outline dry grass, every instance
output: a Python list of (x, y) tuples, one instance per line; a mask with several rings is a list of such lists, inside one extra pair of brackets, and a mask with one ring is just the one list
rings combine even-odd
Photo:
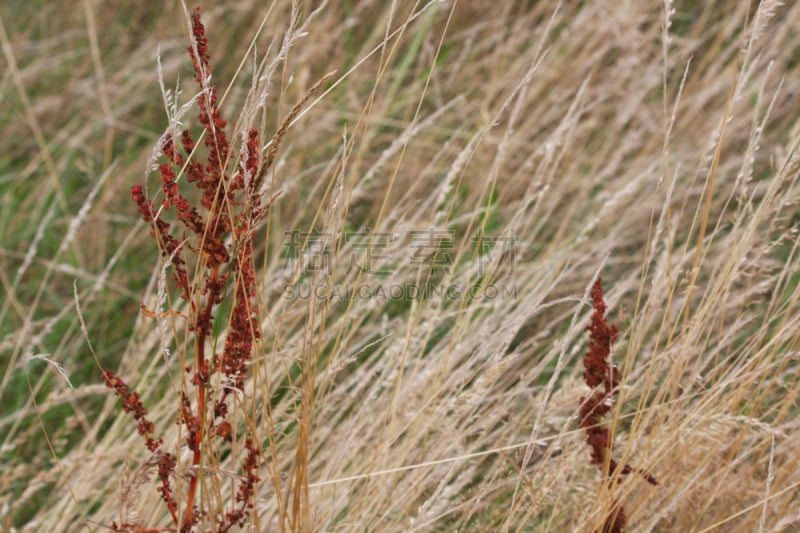
[[(320, 7), (241, 1), (203, 11), (231, 140), (254, 121), (266, 139), (321, 76), (336, 68), (338, 76), (290, 127), (266, 182), (265, 196), (281, 191), (256, 240), (263, 339), (237, 407), (238, 435), (253, 431), (266, 448), (252, 525), (260, 531), (590, 531), (602, 525), (615, 497), (623, 502), (631, 531), (793, 531), (800, 524), (798, 417), (798, 228), (800, 4), (769, 2), (449, 2), (341, 2)], [(170, 516), (155, 490), (155, 466), (114, 395), (104, 387), (87, 339), (103, 367), (113, 369), (139, 392), (157, 428), (180, 454), (181, 439), (175, 421), (181, 364), (190, 344), (179, 316), (160, 321), (141, 315), (140, 304), (156, 309), (164, 270), (129, 197), (129, 186), (144, 180), (153, 149), (168, 122), (156, 67), (157, 48), (167, 90), (181, 80), (178, 108), (194, 96), (188, 57), (189, 29), (183, 6), (149, 2), (121, 7), (86, 0), (37, 6), (11, 1), (0, 7), (2, 144), (0, 159), (0, 436), (0, 529), (12, 531), (100, 531), (113, 520), (168, 527)], [(627, 475), (609, 495), (586, 447), (577, 415), (580, 398), (590, 394), (582, 379), (591, 284), (602, 273), (610, 319), (621, 328), (611, 357), (625, 376), (613, 417), (616, 459), (653, 473), (660, 485)], [(331, 270), (301, 275), (286, 268), (284, 231), (314, 228), (335, 236), (365, 228), (397, 235), (371, 267), (390, 272), (379, 279), (347, 267), (365, 252), (340, 239), (331, 253)], [(513, 288), (513, 293), (406, 301), (384, 297), (287, 299), (284, 288), (292, 279), (304, 287), (424, 284)], [(210, 505), (230, 500), (240, 473), (238, 440), (204, 462), (202, 499)], [(430, 274), (416, 267), (409, 230), (453, 230), (452, 268)], [(516, 235), (513, 258), (495, 246), (491, 261), (475, 259), (472, 238)], [(190, 455), (184, 450), (175, 480), (177, 492), (186, 491)], [(197, 128), (193, 111), (181, 121)]]

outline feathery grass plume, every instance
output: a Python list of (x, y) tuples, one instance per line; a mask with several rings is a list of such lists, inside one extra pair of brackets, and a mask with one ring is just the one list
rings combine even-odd
[[(592, 288), (593, 311), (590, 324), (586, 328), (590, 335), (589, 349), (583, 361), (584, 367), (583, 377), (586, 383), (594, 391), (590, 397), (581, 397), (579, 410), (581, 425), (586, 435), (586, 441), (591, 449), (591, 463), (599, 466), (602, 472), (604, 483), (611, 483), (620, 476), (630, 474), (635, 470), (625, 463), (620, 470), (618, 464), (612, 457), (613, 451), (612, 432), (602, 423), (605, 416), (613, 409), (614, 403), (622, 377), (618, 368), (609, 362), (611, 346), (617, 339), (618, 329), (616, 325), (609, 325), (605, 317), (606, 306), (603, 295), (602, 280), (598, 277)], [(625, 513), (623, 504), (614, 499), (607, 514), (601, 532), (606, 533), (621, 533), (625, 531)], [(645, 471), (637, 470), (651, 484), (657, 484), (655, 478)]]
[[(204, 517), (214, 519), (217, 531), (228, 531), (235, 525), (242, 527), (253, 502), (258, 476), (260, 450), (257, 439), (246, 437), (244, 447), (243, 475), (232, 506), (225, 512), (212, 516), (198, 504), (199, 471), (209, 445), (232, 440), (230, 415), (228, 405), (232, 393), (243, 390), (255, 344), (260, 337), (256, 299), (257, 284), (252, 258), (254, 223), (269, 206), (263, 206), (252, 178), (259, 172), (261, 143), (258, 130), (249, 129), (237, 169), (232, 176), (225, 172), (230, 156), (230, 144), (225, 130), (227, 123), (219, 112), (216, 86), (211, 84), (208, 44), (198, 8), (191, 15), (194, 46), (189, 47), (197, 83), (203, 88), (198, 101), (200, 123), (204, 125), (208, 158), (205, 165), (192, 158), (197, 144), (188, 130), (181, 132), (181, 144), (187, 159), (177, 150), (172, 135), (165, 135), (161, 149), (168, 162), (158, 166), (164, 197), (158, 210), (139, 184), (131, 188), (131, 195), (144, 221), (151, 224), (151, 234), (172, 266), (175, 285), (188, 305), (188, 330), (194, 334), (194, 361), (186, 369), (194, 390), (193, 402), (187, 385), (181, 389), (178, 419), (186, 431), (186, 444), (192, 455), (192, 470), (181, 516), (169, 482), (177, 465), (175, 456), (161, 450), (163, 440), (154, 437), (155, 425), (146, 417), (147, 409), (119, 376), (108, 370), (103, 373), (105, 382), (122, 400), (124, 410), (133, 415), (149, 450), (159, 455), (158, 470), (161, 483), (159, 491), (170, 512), (174, 525), (186, 533)], [(232, 310), (228, 317), (227, 336), (222, 352), (207, 354), (220, 304), (228, 297), (233, 297)], [(187, 181), (200, 189), (202, 212), (180, 191), (175, 170), (185, 166)], [(175, 237), (171, 225), (163, 216), (173, 208), (186, 236), (182, 241)], [(188, 270), (196, 268), (200, 276), (190, 279)], [(131, 524), (112, 525), (112, 529), (123, 530)], [(232, 294), (225, 291), (230, 279), (233, 287)], [(215, 373), (221, 378), (211, 383)], [(144, 309), (146, 316), (157, 315)]]

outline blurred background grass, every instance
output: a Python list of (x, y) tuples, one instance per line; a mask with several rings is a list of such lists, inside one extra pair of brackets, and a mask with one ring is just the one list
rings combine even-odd
[[(262, 118), (267, 137), (309, 86), (334, 67), (343, 79), (289, 132), (279, 163), (275, 186), (282, 191), (259, 251), (266, 264), (278, 265), (286, 228), (308, 228), (319, 213), (336, 223), (329, 191), (345, 133), (355, 139), (342, 186), (348, 207), (340, 229), (446, 226), (468, 242), (477, 227), (494, 236), (512, 228), (520, 238), (514, 280), (521, 284), (519, 300), (420, 310), (410, 302), (365, 303), (352, 314), (338, 306), (327, 310), (353, 345), (328, 342), (317, 353), (323, 360), (354, 357), (375, 341), (364, 362), (349, 366), (336, 380), (403, 369), (430, 389), (404, 396), (388, 385), (341, 400), (333, 384), (329, 434), (350, 426), (346, 414), (394, 420), (395, 400), (402, 398), (430, 417), (419, 441), (406, 436), (415, 423), (392, 425), (397, 434), (364, 433), (349, 460), (329, 463), (322, 445), (319, 473), (331, 477), (360, 473), (358, 447), (403, 446), (384, 468), (523, 442), (532, 435), (534, 420), (547, 421), (550, 434), (566, 436), (564, 463), (526, 478), (507, 455), (464, 472), (438, 473), (456, 486), (444, 496), (435, 476), (361, 485), (321, 512), (315, 528), (437, 529), (530, 530), (589, 527), (594, 486), (580, 438), (567, 432), (581, 389), (579, 300), (602, 261), (628, 347), (621, 349), (634, 391), (629, 406), (643, 417), (647, 406), (686, 401), (687, 412), (761, 420), (788, 434), (797, 396), (792, 329), (797, 306), (796, 175), (800, 46), (798, 5), (749, 2), (488, 2), (476, 0), (422, 4), (342, 1), (325, 6), (277, 69)], [(101, 437), (114, 423), (114, 407), (80, 330), (73, 292), (76, 286), (91, 341), (101, 364), (140, 376), (156, 359), (144, 340), (154, 326), (140, 317), (139, 305), (153, 295), (158, 256), (129, 198), (129, 186), (145, 181), (148, 159), (167, 122), (155, 64), (159, 49), (167, 89), (180, 82), (182, 103), (194, 94), (183, 6), (174, 2), (85, 2), (3, 2), (0, 92), (0, 343), (1, 527), (37, 529), (56, 500), (61, 527), (78, 528), (80, 514), (92, 514), (111, 502), (93, 491), (70, 510), (57, 460), (107, 453), (118, 466), (120, 454), (103, 448)], [(676, 480), (659, 496), (643, 496), (629, 508), (640, 527), (681, 532), (708, 527), (756, 501), (766, 480), (764, 440), (724, 449), (696, 446), (697, 453), (724, 453), (723, 465), (709, 466), (702, 457), (667, 459), (656, 441), (651, 463), (675, 461)], [(204, 7), (216, 83), (227, 89), (222, 111), (234, 123), (251, 89), (255, 59), (276, 56), (290, 19), (291, 4), (242, 1)], [(265, 269), (265, 300), (283, 311), (280, 339), (299, 340), (312, 310), (278, 306), (272, 266)], [(715, 189), (709, 186), (717, 133), (733, 83), (737, 88), (724, 138)], [(794, 447), (779, 451), (782, 489), (796, 484)], [(664, 439), (676, 431), (665, 416), (623, 429), (640, 437), (661, 426)], [(446, 406), (477, 388), (485, 402), (458, 417)], [(415, 341), (407, 359), (380, 343), (388, 331)], [(789, 493), (768, 516), (774, 531), (798, 504)], [(713, 198), (704, 249), (694, 247), (708, 189)], [(747, 531), (756, 526), (761, 507), (719, 530)], [(685, 68), (688, 76), (667, 145), (665, 133)], [(702, 491), (692, 474), (730, 469)], [(523, 511), (515, 511), (517, 475), (528, 488)], [(648, 522), (650, 497), (667, 506), (663, 517)], [(168, 381), (157, 380), (144, 395), (156, 404)], [(375, 53), (387, 32), (410, 20), (408, 27)], [(28, 356), (42, 354), (63, 366), (74, 390), (52, 364)], [(751, 483), (738, 500), (729, 489), (746, 479)], [(735, 439), (741, 428), (733, 424), (715, 439)], [(457, 447), (443, 444), (448, 434), (467, 435)], [(436, 368), (436, 388), (426, 381), (424, 365)], [(403, 504), (376, 504), (395, 490)], [(665, 370), (657, 361), (664, 352), (676, 363)], [(362, 411), (364, 398), (377, 398), (374, 412)], [(302, 4), (299, 20), (306, 20), (315, 6)], [(554, 383), (565, 389), (558, 401), (551, 398)], [(555, 449), (548, 449), (549, 465), (560, 463)], [(691, 310), (692, 326), (681, 318), (684, 305)], [(428, 521), (409, 522), (424, 507)]]

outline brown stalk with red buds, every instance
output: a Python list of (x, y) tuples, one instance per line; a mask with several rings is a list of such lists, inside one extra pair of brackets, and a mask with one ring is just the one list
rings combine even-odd
[[(120, 397), (124, 411), (132, 415), (149, 451), (158, 457), (159, 492), (169, 511), (174, 528), (150, 528), (137, 524), (110, 524), (115, 531), (156, 530), (189, 532), (204, 516), (214, 521), (216, 531), (228, 531), (236, 525), (242, 527), (254, 504), (253, 500), (259, 477), (261, 447), (256, 438), (245, 437), (241, 477), (232, 503), (224, 513), (211, 517), (197, 504), (201, 465), (211, 446), (232, 440), (233, 427), (229, 409), (230, 398), (244, 388), (252, 358), (261, 334), (258, 318), (257, 281), (253, 263), (253, 242), (255, 231), (270, 205), (262, 205), (257, 177), (266, 172), (261, 159), (261, 138), (257, 129), (249, 129), (233, 175), (225, 171), (232, 158), (225, 120), (220, 115), (216, 86), (210, 83), (211, 68), (205, 29), (198, 8), (191, 15), (194, 45), (189, 48), (196, 80), (202, 90), (197, 102), (200, 120), (205, 130), (204, 144), (208, 154), (205, 165), (195, 158), (196, 143), (188, 129), (181, 132), (179, 148), (171, 134), (165, 136), (160, 148), (167, 161), (159, 166), (162, 200), (157, 204), (147, 197), (141, 185), (132, 187), (131, 195), (164, 257), (171, 263), (175, 285), (188, 308), (185, 318), (193, 338), (193, 357), (185, 369), (192, 387), (182, 386), (178, 419), (184, 430), (186, 446), (192, 454), (188, 488), (182, 499), (182, 514), (170, 481), (177, 465), (175, 454), (164, 451), (163, 439), (154, 437), (155, 428), (136, 392), (131, 392), (121, 377), (109, 370), (103, 372), (104, 382)], [(213, 345), (212, 333), (220, 320), (227, 321), (227, 335), (222, 351), (209, 353)], [(199, 205), (194, 205), (181, 191), (178, 176), (183, 170), (186, 182), (200, 189)], [(174, 209), (176, 221), (182, 226), (179, 239), (173, 224), (164, 219)], [(219, 314), (220, 303), (233, 298), (230, 315)], [(190, 280), (188, 263), (200, 274)], [(144, 310), (149, 317), (160, 315)]]

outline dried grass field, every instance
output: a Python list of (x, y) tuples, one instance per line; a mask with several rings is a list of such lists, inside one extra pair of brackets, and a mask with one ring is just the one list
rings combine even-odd
[(189, 4), (143, 0), (134, 2), (5, 0), (0, 9), (0, 531), (177, 531), (800, 532), (800, 240), (800, 3), (759, 0), (572, 1), (236, 1)]

